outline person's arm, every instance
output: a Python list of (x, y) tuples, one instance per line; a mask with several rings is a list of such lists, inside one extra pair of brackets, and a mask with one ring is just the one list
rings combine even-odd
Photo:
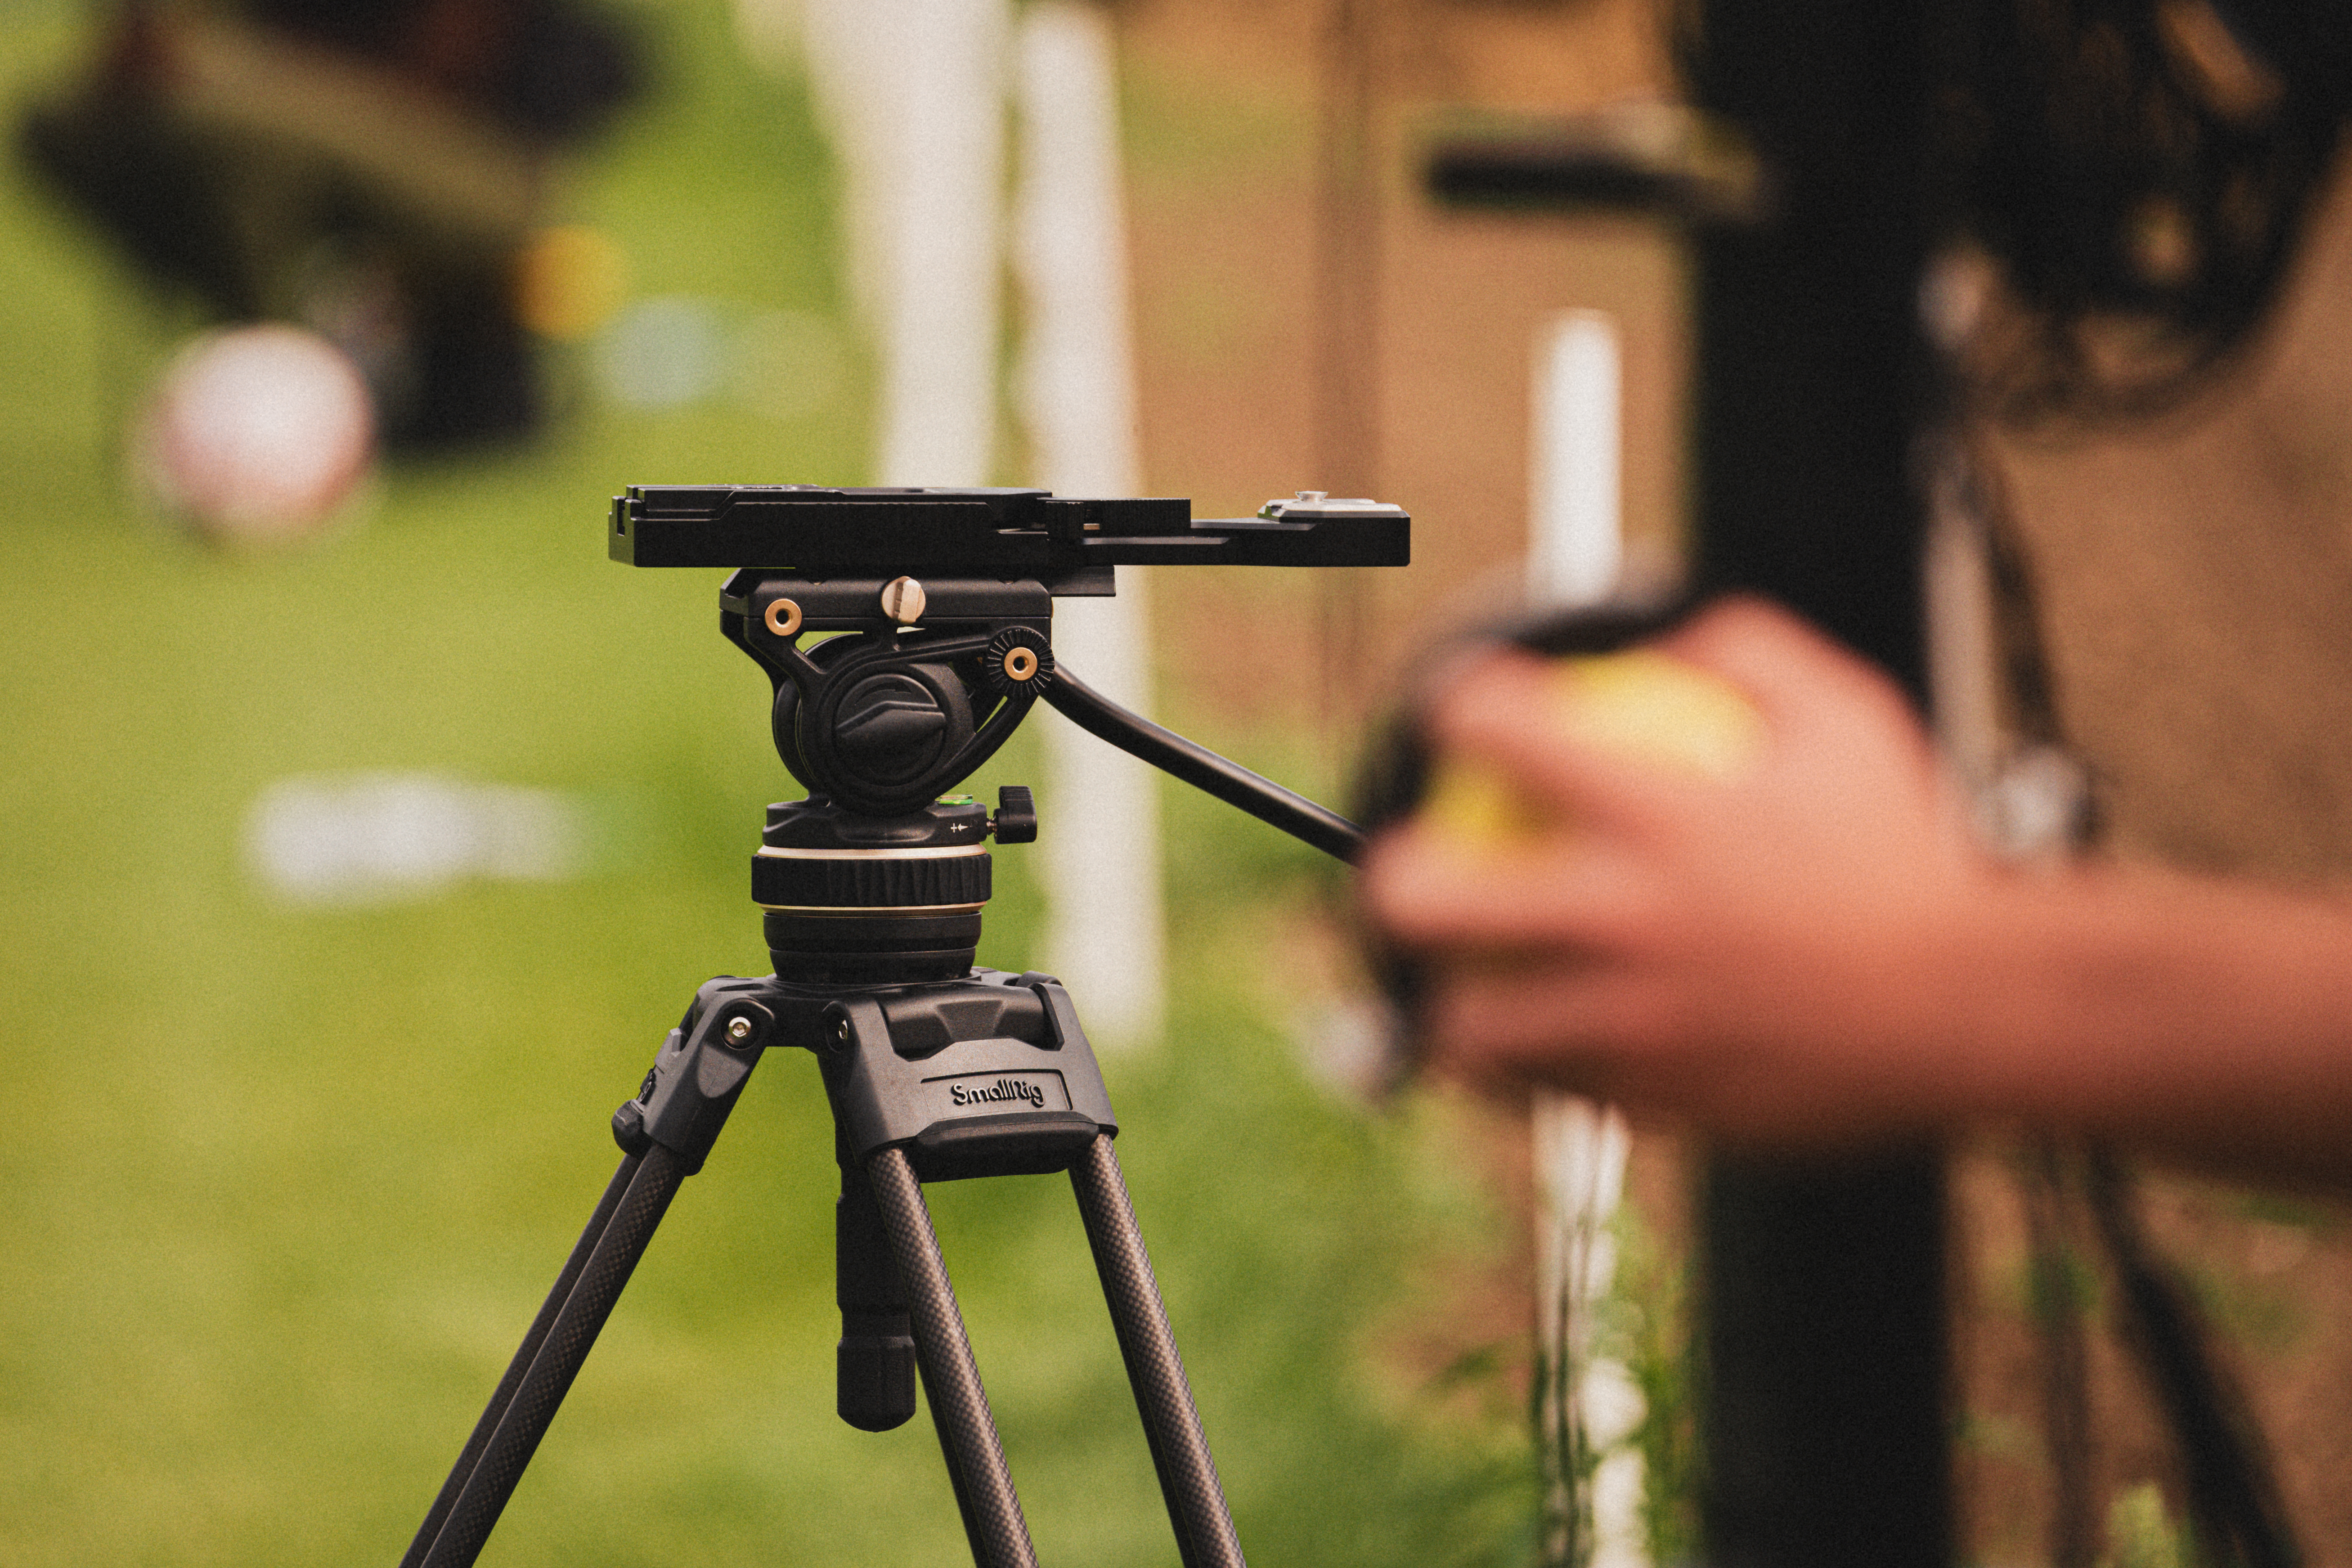
[(1376, 922), (1430, 963), (1427, 1041), (1440, 1065), (1481, 1079), (1547, 1081), (1680, 1119), (1737, 1142), (1790, 1147), (1856, 1144), (1986, 1117), (2074, 1129), (2241, 1169), (2352, 1181), (2352, 905), (2241, 884), (2103, 866), (2012, 870), (1980, 852), (1908, 706), (1888, 681), (1784, 613), (1753, 601), (1729, 601), (1699, 616), (1662, 646), (1740, 686), (1762, 713), (1765, 739), (1752, 764), (1727, 783), (1691, 776), (1577, 747), (1538, 717), (1559, 700), (1534, 660), (1500, 656), (1465, 674), (1433, 715), (1439, 747), (1500, 770), (1558, 812), (1549, 829), (1497, 851), (1412, 823), (1379, 839), (1365, 860), (1364, 898)]

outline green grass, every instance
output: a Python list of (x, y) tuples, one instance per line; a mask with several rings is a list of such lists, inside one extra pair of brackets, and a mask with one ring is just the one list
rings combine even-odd
[[(117, 480), (116, 431), (173, 321), (11, 168), (0, 175), (0, 1038), (14, 1111), (0, 1174), (0, 1563), (173, 1564), (390, 1562), (398, 1554), (616, 1158), (604, 1127), (700, 979), (766, 967), (742, 878), (763, 801), (788, 792), (765, 738), (763, 680), (714, 630), (715, 572), (632, 573), (603, 560), (601, 510), (619, 484), (658, 479), (857, 479), (866, 439), (858, 390), (791, 425), (713, 406), (655, 416), (583, 405), (532, 454), (394, 474), (364, 527), (275, 559), (227, 558), (142, 522)], [(1427, 1107), (1380, 1121), (1333, 1100), (1300, 1072), (1275, 990), (1286, 928), (1324, 873), (1253, 823), (1171, 794), (1178, 998), (1169, 1047), (1108, 1062), (1129, 1175), (1248, 1546), (1264, 1563), (1426, 1564), (1507, 1559), (1519, 1543), (1523, 1479), (1516, 1430), (1438, 1400), (1375, 1353), (1453, 1258), (1489, 1249), (1497, 1218), (1442, 1153), (1445, 1126)], [(871, 1437), (831, 1416), (830, 1138), (812, 1063), (786, 1053), (763, 1065), (706, 1172), (685, 1189), (485, 1556), (497, 1563), (953, 1563), (961, 1536), (926, 1423)], [(629, 250), (637, 289), (838, 314), (826, 166), (800, 92), (740, 65), (715, 5), (657, 9), (669, 91), (572, 186), (564, 213), (603, 225)], [(1108, 1564), (1173, 1561), (1074, 1211), (1061, 1183), (1037, 1178), (933, 1188), (934, 1205), (1045, 1561)], [(474, 886), (405, 906), (320, 913), (273, 903), (241, 864), (242, 819), (266, 783), (297, 772), (417, 768), (587, 794), (609, 825), (595, 874), (556, 887)], [(73, 59), (78, 10), (22, 1), (0, 13), (0, 89), (12, 103)], [(1023, 966), (1037, 902), (1011, 851), (982, 961)], [(977, 784), (1031, 777), (1034, 753), (1019, 742)]]

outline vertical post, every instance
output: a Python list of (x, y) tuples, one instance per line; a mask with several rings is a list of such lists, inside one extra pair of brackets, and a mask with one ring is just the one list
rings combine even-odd
[[(1622, 1365), (1592, 1355), (1592, 1318), (1613, 1284), (1616, 1254), (1611, 1226), (1621, 1201), (1630, 1144), (1625, 1121), (1615, 1109), (1557, 1091), (1538, 1090), (1531, 1107), (1538, 1204), (1538, 1418), (1544, 1488), (1539, 1550), (1545, 1568), (1635, 1568), (1649, 1562), (1642, 1531), (1643, 1454), (1625, 1443), (1642, 1420), (1641, 1397)], [(1606, 600), (1617, 584), (1622, 561), (1622, 352), (1615, 321), (1602, 310), (1577, 310), (1558, 313), (1539, 327), (1532, 354), (1528, 596), (1531, 607), (1591, 605)]]
[(962, 486), (988, 483), (994, 452), (1001, 249), (999, 245), (1003, 123), (1003, 55), (1010, 0), (811, 0), (803, 16), (812, 80), (842, 161), (856, 294), (876, 336), (881, 382), (877, 477), (890, 485)]
[[(1019, 156), (1013, 218), (1013, 261), (1021, 288), (1022, 328), (1017, 392), (1036, 483), (1067, 496), (1126, 496), (1139, 491), (1114, 30), (1110, 8), (1093, 0), (1035, 0), (1020, 12), (1013, 51)], [(1105, 1043), (1137, 1044), (1157, 1037), (1164, 1007), (1164, 943), (1156, 772), (1056, 717), (1044, 721), (1046, 828), (1039, 847), (1046, 896), (1045, 964), (1088, 1001), (1088, 1029)], [(1150, 667), (1146, 568), (1121, 568), (1117, 596), (1058, 600), (1052, 631), (1056, 652), (1090, 683), (1131, 711), (1150, 712)]]
[[(1758, 226), (1707, 232), (1698, 243), (1696, 510), (1701, 580), (1773, 595), (1888, 668), (1916, 696), (1925, 687), (1918, 568), (1923, 510), (1911, 480), (1911, 444), (1928, 382), (1916, 306), (1925, 247), (1932, 9), (1922, 0), (1705, 0), (1698, 98), (1748, 135), (1769, 173), (1771, 210)], [(1708, 1561), (1724, 1568), (1947, 1568), (1954, 1551), (1945, 1436), (1944, 1193), (1938, 1152), (1923, 1150), (1861, 1162), (1825, 1163), (1716, 1157), (1703, 1178)]]
[(1616, 585), (1622, 558), (1622, 353), (1615, 321), (1603, 310), (1576, 310), (1560, 312), (1546, 321), (1537, 335), (1531, 387), (1530, 498), (1528, 595), (1531, 605), (1570, 606), (1601, 602)]

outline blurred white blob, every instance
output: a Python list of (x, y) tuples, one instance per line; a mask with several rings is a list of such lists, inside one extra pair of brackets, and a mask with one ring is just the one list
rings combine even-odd
[(638, 408), (665, 409), (687, 405), (711, 395), (722, 384), (728, 366), (724, 331), (717, 310), (708, 301), (672, 295), (648, 300), (629, 308), (607, 331), (599, 346), (598, 363), (605, 389), (617, 401)]
[(1357, 1105), (1378, 1104), (1398, 1087), (1400, 1018), (1385, 1002), (1370, 997), (1343, 996), (1318, 998), (1291, 1016), (1292, 1035), (1309, 1068), (1323, 1083)]
[(267, 545), (314, 533), (343, 506), (370, 469), (374, 447), (374, 415), (365, 382), (348, 356), (319, 334), (282, 323), (226, 329), (199, 338), (182, 351), (164, 374), (145, 413), (136, 445), (146, 483), (167, 509), (211, 538)]
[(1645, 1481), (1643, 1455), (1638, 1447), (1622, 1447), (1610, 1452), (1596, 1464), (1591, 1480), (1593, 1534), (1590, 1568), (1649, 1568), (1652, 1561), (1642, 1515)]
[(467, 879), (553, 882), (575, 875), (586, 862), (587, 816), (577, 801), (552, 791), (471, 783), (427, 773), (296, 776), (273, 783), (255, 800), (247, 823), (247, 852), (254, 871), (273, 892), (295, 903), (349, 906), (415, 900)]
[(1594, 1451), (1609, 1451), (1636, 1437), (1649, 1412), (1646, 1400), (1631, 1371), (1616, 1360), (1594, 1359), (1584, 1369), (1575, 1392), (1589, 1443)]
[(687, 296), (666, 296), (640, 301), (618, 316), (598, 339), (596, 359), (599, 380), (606, 395), (625, 406), (657, 411), (681, 408), (726, 395), (749, 411), (783, 422), (806, 417), (834, 404), (847, 385), (848, 357), (839, 329), (821, 315), (793, 310), (748, 310), (739, 303)]
[(1615, 321), (1602, 310), (1577, 310), (1559, 312), (1541, 326), (1533, 358), (1528, 595), (1533, 605), (1588, 605), (1606, 599), (1619, 580), (1622, 552), (1620, 489), (1621, 406), (1621, 351)]

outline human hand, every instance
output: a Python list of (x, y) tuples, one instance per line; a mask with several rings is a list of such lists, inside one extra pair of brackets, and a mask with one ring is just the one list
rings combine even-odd
[(1721, 601), (1654, 646), (1736, 686), (1761, 717), (1761, 739), (1744, 766), (1708, 773), (1636, 759), (1571, 739), (1558, 683), (1543, 661), (1511, 653), (1482, 659), (1447, 690), (1431, 718), (1437, 753), (1495, 772), (1548, 811), (1506, 844), (1479, 846), (1419, 817), (1378, 838), (1363, 861), (1362, 898), (1377, 927), (1423, 963), (1429, 980), (1421, 1027), (1435, 1064), (1486, 1082), (1545, 1082), (1685, 1119), (1737, 1140), (1789, 1144), (1845, 1143), (1906, 1131), (1953, 1113), (1941, 1011), (1972, 978), (1946, 963), (1950, 931), (1967, 923), (1999, 873), (1969, 839), (1959, 807), (1906, 700), (1887, 679), (1785, 612), (1752, 598)]

